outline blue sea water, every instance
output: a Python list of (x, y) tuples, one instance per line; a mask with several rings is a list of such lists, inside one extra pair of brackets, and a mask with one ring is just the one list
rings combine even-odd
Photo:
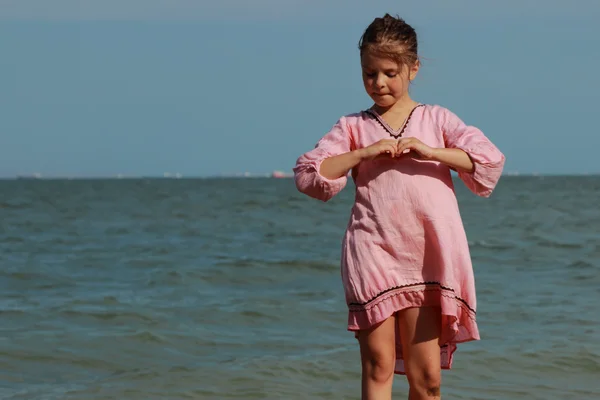
[[(340, 243), (354, 197), (351, 186), (325, 205), (297, 192), (291, 179), (245, 179), (27, 180), (0, 181), (0, 399), (359, 399), (360, 389), (360, 362), (357, 342), (346, 329), (346, 312), (339, 272)], [(459, 345), (452, 370), (443, 372), (443, 395), (450, 399), (600, 399), (600, 177), (504, 177), (490, 199), (476, 198), (457, 181), (457, 192), (472, 254), (478, 295), (478, 322), (483, 340)], [(394, 387), (395, 398), (406, 398), (407, 385), (403, 376), (397, 376)]]

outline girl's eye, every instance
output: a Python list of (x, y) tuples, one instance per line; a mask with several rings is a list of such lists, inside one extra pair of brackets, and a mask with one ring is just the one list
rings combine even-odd
[[(378, 73), (372, 72), (364, 72), (365, 76), (369, 78), (376, 78), (377, 74)], [(385, 74), (385, 75), (390, 78), (393, 78), (397, 76), (397, 73), (393, 72), (389, 72)]]

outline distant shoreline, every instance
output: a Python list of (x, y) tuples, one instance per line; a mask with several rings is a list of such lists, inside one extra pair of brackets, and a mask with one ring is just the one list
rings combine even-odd
[[(293, 179), (293, 174), (276, 175), (270, 174), (223, 174), (221, 175), (200, 175), (178, 176), (162, 176), (158, 175), (140, 176), (128, 175), (112, 176), (16, 176), (0, 177), (1, 181), (57, 181), (80, 180), (195, 180), (218, 179)], [(550, 173), (546, 174), (536, 173), (507, 173), (502, 175), (503, 178), (520, 178), (524, 177), (528, 178), (537, 177), (541, 178), (548, 177), (600, 177), (600, 173)]]

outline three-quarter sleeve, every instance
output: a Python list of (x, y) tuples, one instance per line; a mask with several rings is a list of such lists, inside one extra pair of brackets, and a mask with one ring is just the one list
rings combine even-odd
[(325, 159), (351, 151), (351, 138), (344, 118), (341, 118), (324, 137), (319, 140), (314, 149), (302, 155), (297, 159), (296, 164), (293, 170), (296, 187), (301, 192), (309, 196), (322, 201), (327, 201), (341, 191), (345, 186), (347, 182), (347, 176), (345, 175), (335, 179), (329, 179), (320, 174), (320, 166)]
[(502, 174), (505, 161), (505, 155), (476, 127), (467, 125), (457, 116), (449, 110), (444, 110), (444, 115), (442, 125), (443, 134), (446, 147), (451, 148), (458, 148), (466, 152), (470, 157), (474, 165), (473, 172), (458, 171), (459, 177), (474, 194), (483, 197), (489, 197), (496, 186)]

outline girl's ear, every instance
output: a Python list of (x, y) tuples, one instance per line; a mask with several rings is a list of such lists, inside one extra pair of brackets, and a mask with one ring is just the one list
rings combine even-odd
[(420, 67), (420, 62), (418, 59), (413, 66), (409, 69), (409, 80), (412, 81), (415, 79), (419, 71)]

